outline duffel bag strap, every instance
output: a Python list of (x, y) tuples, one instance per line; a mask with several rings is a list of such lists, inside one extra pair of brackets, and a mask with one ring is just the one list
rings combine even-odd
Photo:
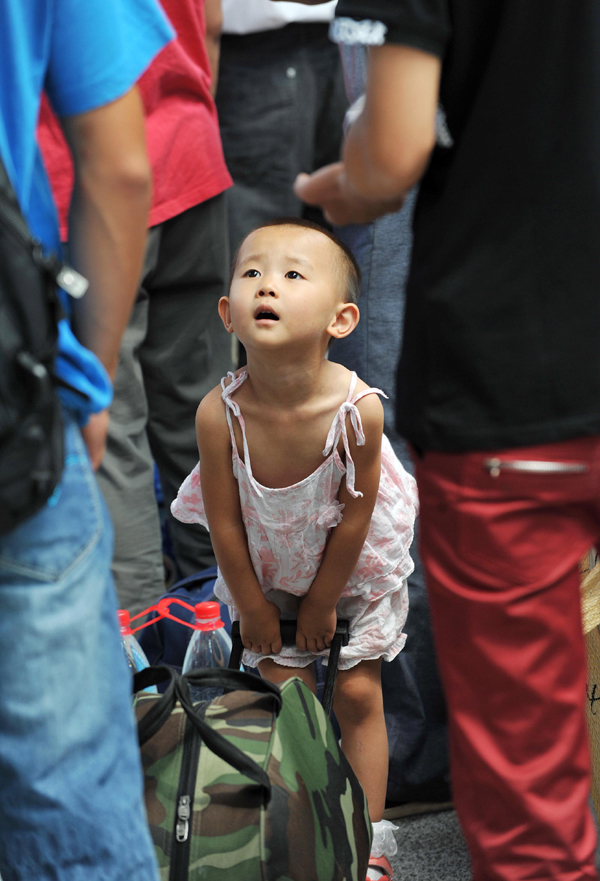
[[(271, 783), (268, 775), (264, 769), (256, 762), (214, 729), (197, 713), (191, 701), (188, 683), (196, 681), (192, 677), (205, 671), (196, 671), (180, 678), (176, 685), (177, 695), (182, 706), (188, 717), (198, 730), (205, 746), (236, 770), (253, 781), (261, 788), (263, 796), (263, 804), (267, 806), (271, 797)], [(208, 676), (202, 678), (202, 684), (208, 687), (223, 687), (225, 678), (224, 676), (212, 677)], [(237, 676), (246, 676), (253, 681), (258, 679), (248, 674), (237, 674)], [(281, 697), (279, 694), (279, 703), (275, 702), (277, 707), (277, 714), (281, 705)], [(255, 687), (246, 690), (263, 691)], [(265, 688), (264, 693), (273, 693)]]
[(150, 686), (159, 684), (168, 679), (169, 683), (165, 691), (158, 700), (153, 701), (148, 711), (138, 723), (138, 742), (141, 747), (158, 732), (166, 722), (175, 708), (177, 697), (176, 686), (178, 675), (174, 669), (165, 665), (160, 665), (146, 668), (134, 674), (133, 681), (133, 689), (134, 695)]

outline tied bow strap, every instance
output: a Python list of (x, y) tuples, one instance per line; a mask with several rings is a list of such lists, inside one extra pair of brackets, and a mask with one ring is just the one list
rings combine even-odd
[(360, 393), (350, 401), (346, 401), (341, 405), (331, 426), (323, 453), (325, 457), (331, 454), (336, 445), (341, 434), (346, 455), (346, 486), (351, 496), (355, 498), (362, 497), (363, 493), (355, 489), (355, 466), (350, 451), (346, 423), (346, 417), (349, 413), (351, 423), (354, 430), (357, 446), (365, 445), (365, 437), (360, 413), (356, 405), (359, 400), (369, 394), (376, 393), (387, 399), (387, 395), (379, 388), (369, 388)]
[(324, 457), (330, 455), (337, 443), (338, 439), (341, 434), (346, 455), (346, 486), (350, 495), (356, 498), (364, 496), (361, 492), (355, 489), (355, 466), (350, 452), (346, 424), (346, 417), (349, 413), (356, 438), (356, 443), (360, 446), (365, 444), (365, 438), (360, 414), (354, 402), (347, 401), (342, 404), (331, 426), (323, 453)]
[(245, 423), (238, 404), (235, 400), (232, 400), (231, 395), (245, 380), (248, 373), (244, 370), (236, 377), (233, 372), (228, 372), (227, 376), (231, 378), (232, 382), (226, 387), (224, 377), (221, 381), (222, 393), (222, 399), (226, 406), (226, 414), (231, 436), (232, 442), (235, 448), (236, 441), (231, 420), (230, 409), (238, 420), (242, 431), (244, 461), (246, 474), (254, 490), (258, 496), (262, 498), (263, 494), (258, 484), (253, 476), (245, 428)]
[(320, 526), (327, 528), (332, 528), (338, 525), (342, 520), (342, 512), (345, 506), (337, 501), (335, 501), (330, 505), (323, 505), (319, 510), (319, 515), (316, 522)]
[[(226, 377), (223, 377), (220, 382), (222, 390), (222, 399), (225, 401), (227, 397), (233, 393), (245, 380), (247, 376), (246, 370), (244, 370), (237, 376), (233, 371), (228, 371)], [(231, 381), (227, 387), (225, 384), (226, 379), (230, 379)]]

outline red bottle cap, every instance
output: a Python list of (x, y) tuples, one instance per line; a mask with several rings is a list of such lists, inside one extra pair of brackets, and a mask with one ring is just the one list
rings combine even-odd
[(211, 601), (199, 603), (195, 605), (195, 624), (196, 628), (202, 631), (206, 631), (215, 630), (224, 627), (224, 623), (220, 618), (220, 603)]
[(131, 635), (132, 631), (130, 623), (130, 613), (126, 610), (121, 609), (117, 611), (117, 615), (121, 633), (121, 635)]

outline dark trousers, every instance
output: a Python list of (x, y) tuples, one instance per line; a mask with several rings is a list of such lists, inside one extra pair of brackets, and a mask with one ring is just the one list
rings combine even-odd
[(298, 172), (309, 172), (339, 159), (343, 120), (347, 104), (338, 48), (328, 40), (328, 25), (321, 23), (296, 23), (277, 30), (245, 35), (222, 35), (217, 103), (224, 153), (235, 186), (227, 193), (231, 247), (234, 252), (244, 237), (260, 223), (280, 216), (301, 216), (304, 208), (291, 189)]
[(586, 661), (581, 621), (579, 560), (600, 538), (600, 438), (593, 438), (487, 453), (452, 454), (431, 452), (415, 460), (421, 507), (421, 554), (425, 565), (439, 664), (449, 709), (452, 778), (455, 803), (472, 856), (474, 881), (522, 881), (526, 879), (595, 880), (595, 827), (589, 807), (590, 769), (586, 715)]
[[(411, 552), (416, 568), (408, 579), (409, 613), (404, 629), (407, 635), (406, 647), (393, 661), (382, 665), (384, 704), (390, 759), (387, 793), (389, 802), (439, 802), (449, 800), (446, 709), (435, 658), (423, 568), (415, 539)], [(362, 319), (349, 337), (334, 343), (330, 351), (330, 358), (357, 372), (368, 385), (382, 388), (390, 397), (383, 401), (385, 415), (385, 430), (399, 459), (408, 470), (412, 470), (412, 461), (405, 443), (395, 430), (395, 367), (402, 338), (404, 285), (411, 249), (411, 220), (414, 198), (413, 193), (400, 213), (387, 216), (370, 225), (344, 227), (336, 231), (353, 251), (363, 271), (362, 288), (359, 304)]]
[[(167, 509), (174, 498), (181, 483), (198, 461), (194, 415), (201, 399), (231, 367), (231, 340), (218, 317), (217, 302), (226, 291), (229, 265), (225, 200), (223, 193), (149, 230), (142, 282), (120, 350), (110, 422), (107, 452), (98, 476), (115, 528), (113, 571), (121, 605), (136, 613), (154, 602), (164, 590), (164, 573), (159, 520), (154, 490), (154, 460), (157, 464)], [(167, 514), (177, 562), (184, 576), (215, 563), (208, 534), (202, 527), (178, 522)]]

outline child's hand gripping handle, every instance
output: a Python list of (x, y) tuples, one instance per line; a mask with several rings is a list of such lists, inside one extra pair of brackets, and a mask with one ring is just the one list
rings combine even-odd
[[(329, 650), (329, 659), (322, 701), (323, 707), (327, 715), (331, 715), (335, 685), (341, 647), (348, 645), (349, 639), (349, 622), (344, 619), (338, 619), (335, 634)], [(243, 650), (241, 638), (239, 621), (232, 622), (231, 635), (233, 645), (229, 665), (230, 669), (239, 669)], [(282, 641), (284, 645), (295, 645), (296, 639), (296, 620), (282, 620), (280, 624)]]

